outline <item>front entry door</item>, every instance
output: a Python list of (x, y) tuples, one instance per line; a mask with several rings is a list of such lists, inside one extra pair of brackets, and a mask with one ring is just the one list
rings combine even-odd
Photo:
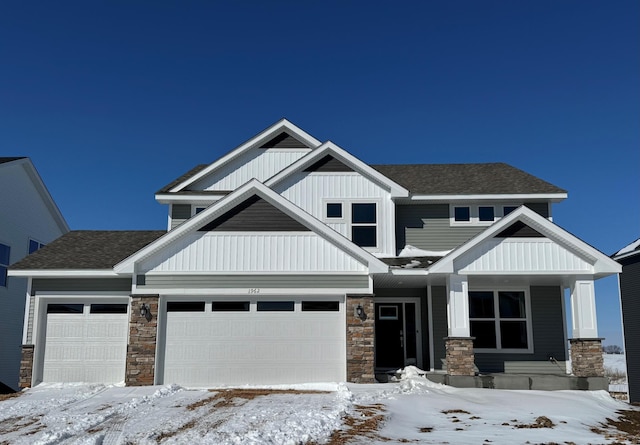
[(410, 302), (381, 302), (375, 304), (375, 338), (376, 342), (375, 363), (376, 368), (387, 369), (397, 369), (409, 365), (418, 365), (417, 335), (419, 335), (416, 319), (416, 303)]

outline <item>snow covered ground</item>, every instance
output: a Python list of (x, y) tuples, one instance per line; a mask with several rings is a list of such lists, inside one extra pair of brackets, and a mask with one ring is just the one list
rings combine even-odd
[(317, 444), (325, 443), (386, 444), (413, 442), (417, 443), (486, 444), (560, 443), (591, 444), (633, 442), (631, 438), (605, 436), (605, 432), (620, 433), (605, 426), (606, 418), (617, 419), (619, 410), (632, 409), (628, 404), (613, 399), (605, 392), (557, 391), (553, 392), (458, 389), (435, 384), (409, 371), (399, 383), (363, 385), (336, 383), (274, 387), (264, 390), (252, 388), (205, 390), (191, 390), (174, 385), (147, 387), (127, 387), (92, 385), (44, 385), (25, 391), (21, 395), (0, 401), (0, 444), (154, 444), (158, 443), (237, 444)]
[(605, 374), (610, 380), (609, 391), (619, 393), (625, 393), (628, 391), (628, 387), (626, 373), (626, 356), (623, 354), (604, 354), (604, 360)]

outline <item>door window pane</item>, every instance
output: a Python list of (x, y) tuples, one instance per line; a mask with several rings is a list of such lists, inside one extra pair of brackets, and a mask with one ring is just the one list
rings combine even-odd
[(90, 313), (95, 314), (126, 314), (128, 306), (125, 302), (125, 304), (90, 304)]
[(339, 301), (302, 301), (302, 311), (339, 311)]
[(263, 301), (257, 303), (257, 311), (294, 311), (294, 301)]
[(200, 302), (167, 302), (167, 312), (204, 312), (205, 308), (204, 300)]
[(50, 314), (82, 314), (84, 305), (82, 304), (47, 304), (47, 313)]
[(225, 311), (229, 312), (238, 311), (249, 311), (250, 306), (250, 302), (236, 302), (232, 301), (230, 302), (227, 301), (223, 302), (212, 302), (212, 311)]

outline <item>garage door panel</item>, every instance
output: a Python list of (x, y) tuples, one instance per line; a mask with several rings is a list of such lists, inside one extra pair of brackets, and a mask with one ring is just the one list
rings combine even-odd
[(167, 312), (164, 364), (164, 383), (175, 383), (191, 386), (213, 386), (217, 385), (294, 383), (344, 380), (346, 370), (344, 304), (341, 300), (338, 311), (324, 312), (301, 312), (298, 299), (294, 311), (256, 311), (256, 305), (252, 302), (250, 311), (225, 312), (211, 311), (211, 303), (207, 303), (204, 312)]
[(124, 380), (128, 326), (128, 314), (92, 314), (87, 310), (79, 313), (47, 313), (43, 375), (43, 382), (89, 382), (116, 383)]

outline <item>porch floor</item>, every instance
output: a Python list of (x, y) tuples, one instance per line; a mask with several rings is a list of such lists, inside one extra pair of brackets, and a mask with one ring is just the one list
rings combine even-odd
[[(460, 388), (476, 388), (522, 390), (609, 390), (609, 380), (605, 377), (578, 377), (569, 375), (551, 374), (524, 374), (506, 373), (484, 374), (473, 376), (452, 376), (442, 372), (425, 372), (426, 378), (433, 382)], [(377, 382), (386, 383), (392, 380), (393, 373), (383, 373), (375, 373)]]

